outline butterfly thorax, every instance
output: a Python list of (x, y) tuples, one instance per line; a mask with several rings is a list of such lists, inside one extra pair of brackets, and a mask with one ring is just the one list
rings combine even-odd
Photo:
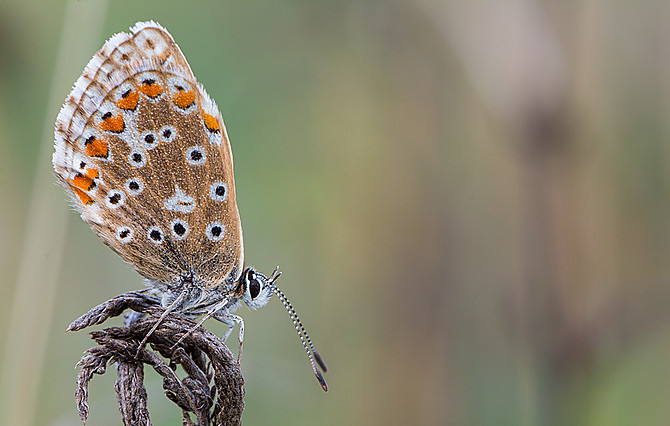
[(214, 306), (218, 304), (223, 304), (216, 311), (231, 313), (238, 309), (241, 299), (241, 294), (239, 294), (240, 283), (225, 283), (215, 286), (206, 286), (196, 280), (188, 278), (182, 281), (180, 285), (173, 285), (167, 286), (163, 283), (149, 280), (149, 284), (159, 293), (161, 300), (161, 305), (166, 308), (169, 307), (174, 311), (189, 317), (196, 317), (206, 313)]

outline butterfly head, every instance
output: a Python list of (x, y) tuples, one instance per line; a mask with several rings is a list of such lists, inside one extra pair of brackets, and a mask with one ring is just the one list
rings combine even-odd
[(258, 272), (253, 267), (247, 267), (244, 271), (239, 281), (238, 291), (242, 300), (252, 309), (257, 309), (266, 305), (272, 296), (274, 289), (274, 283), (282, 273), (276, 269), (269, 278)]

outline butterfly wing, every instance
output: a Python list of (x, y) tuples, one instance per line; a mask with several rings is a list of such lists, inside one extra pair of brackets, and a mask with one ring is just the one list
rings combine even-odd
[(243, 263), (243, 246), (241, 225), (235, 197), (232, 154), (223, 119), (215, 103), (196, 80), (183, 54), (167, 31), (155, 22), (140, 22), (131, 29), (131, 33), (119, 33), (110, 38), (90, 61), (69, 95), (56, 120), (53, 164), (59, 181), (72, 198), (74, 206), (100, 239), (158, 287), (178, 285), (187, 280), (208, 288), (239, 279)]

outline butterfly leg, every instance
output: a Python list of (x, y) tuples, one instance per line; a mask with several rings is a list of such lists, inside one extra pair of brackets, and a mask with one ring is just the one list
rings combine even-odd
[(240, 361), (242, 352), (244, 336), (244, 323), (243, 319), (239, 316), (233, 314), (225, 313), (220, 314), (216, 314), (212, 315), (213, 318), (228, 325), (228, 328), (222, 339), (225, 342), (232, 332), (235, 324), (239, 325), (239, 332), (238, 337), (239, 341), (238, 362)]

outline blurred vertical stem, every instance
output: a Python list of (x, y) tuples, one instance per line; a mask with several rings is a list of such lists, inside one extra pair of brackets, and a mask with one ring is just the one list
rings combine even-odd
[(578, 14), (579, 6), (571, 6), (561, 2), (541, 2), (537, 1), (505, 2), (486, 0), (475, 2), (438, 2), (431, 0), (419, 0), (462, 62), (473, 87), (487, 109), (507, 129), (514, 143), (509, 147), (519, 153), (520, 192), (524, 198), (521, 205), (520, 248), (523, 258), (523, 275), (521, 280), (505, 290), (513, 300), (514, 318), (510, 325), (516, 339), (515, 350), (524, 377), (520, 382), (521, 399), (519, 424), (562, 424), (566, 414), (565, 389), (578, 370), (580, 363), (589, 353), (590, 336), (584, 331), (583, 347), (577, 348), (571, 333), (570, 307), (561, 297), (572, 277), (573, 270), (561, 269), (559, 258), (576, 255), (565, 250), (560, 232), (561, 218), (579, 213), (557, 203), (567, 183), (560, 180), (571, 152), (566, 116), (569, 105), (570, 60), (561, 23), (557, 22), (549, 7)]
[(51, 161), (54, 120), (65, 94), (80, 72), (81, 62), (75, 59), (88, 57), (95, 51), (100, 41), (102, 24), (107, 10), (107, 1), (83, 2), (71, 0), (66, 5), (63, 22), (63, 29), (58, 47), (51, 91), (49, 97), (37, 167), (30, 199), (30, 206), (22, 243), (22, 249), (8, 326), (7, 339), (0, 376), (0, 425), (28, 425), (34, 423), (34, 415), (46, 352), (58, 280), (67, 220), (69, 212), (63, 205), (63, 194), (58, 190), (51, 173)]
[(545, 111), (539, 104), (527, 111), (525, 120), (521, 123), (522, 160), (524, 176), (522, 191), (525, 196), (524, 213), (525, 265), (524, 278), (517, 303), (520, 315), (518, 326), (520, 335), (526, 350), (530, 353), (538, 381), (536, 386), (537, 396), (536, 419), (545, 425), (562, 424), (563, 406), (563, 391), (571, 376), (571, 366), (564, 363), (569, 348), (564, 346), (568, 329), (560, 295), (561, 279), (558, 262), (559, 241), (556, 209), (554, 205), (556, 194), (554, 179), (557, 172), (557, 160), (567, 150), (563, 117), (560, 110)]

